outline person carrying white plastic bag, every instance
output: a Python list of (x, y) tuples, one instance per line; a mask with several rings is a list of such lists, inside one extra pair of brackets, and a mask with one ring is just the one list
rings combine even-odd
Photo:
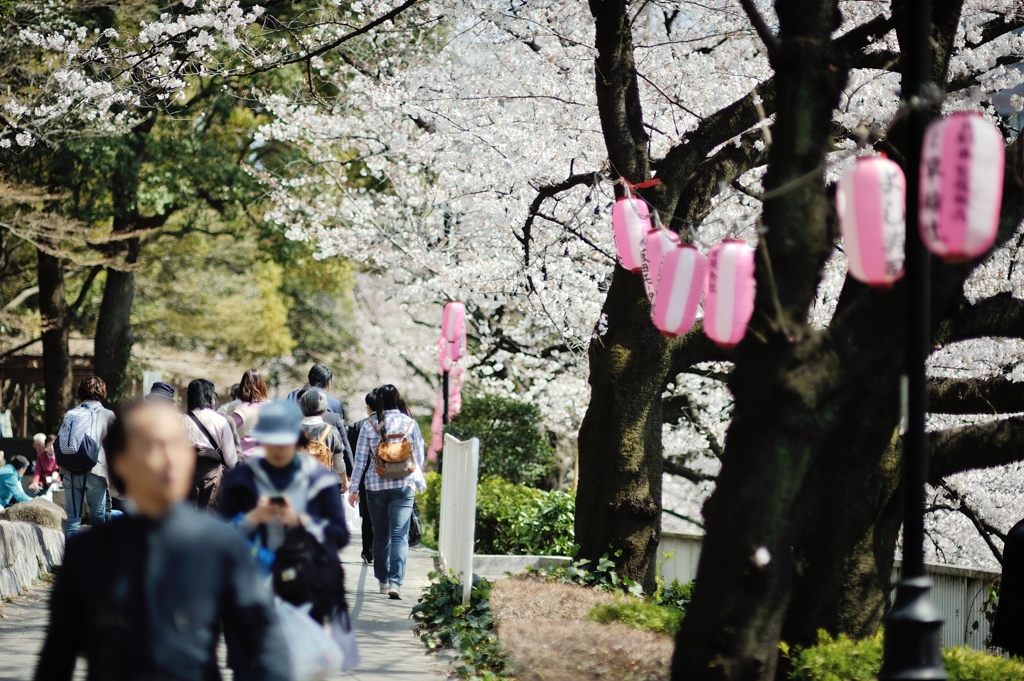
[(352, 623), (350, 614), (346, 606), (337, 613), (329, 624), (330, 634), (342, 653), (341, 671), (349, 671), (356, 668), (359, 664), (360, 660), (356, 635)]
[(295, 606), (279, 598), (275, 598), (275, 609), (290, 653), (291, 673), (291, 681), (320, 681), (330, 678), (342, 670), (343, 656), (341, 649), (325, 628), (309, 616), (309, 606)]
[[(307, 454), (298, 451), (302, 416), (294, 402), (278, 401), (264, 407), (251, 434), (261, 445), (251, 453), (248, 465), (231, 469), (224, 478), (217, 501), (217, 509), (255, 549), (254, 553), (269, 573), (293, 661), (293, 681), (313, 681), (354, 667), (358, 660), (344, 596), (344, 575), (337, 552), (349, 541), (336, 475)], [(332, 636), (338, 636), (346, 646), (345, 653)], [(328, 629), (336, 621), (342, 623)]]

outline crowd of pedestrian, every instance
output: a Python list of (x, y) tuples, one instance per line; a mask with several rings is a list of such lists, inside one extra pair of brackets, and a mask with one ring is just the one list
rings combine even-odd
[[(423, 438), (396, 386), (386, 384), (365, 395), (367, 417), (348, 427), (341, 402), (328, 393), (334, 376), (322, 363), (310, 370), (307, 385), (273, 402), (258, 369), (246, 370), (228, 403), (220, 407), (214, 384), (202, 378), (188, 383), (181, 414), (174, 386), (158, 381), (143, 399), (106, 408), (106, 387), (99, 377), (87, 377), (78, 387), (79, 404), (68, 411), (56, 437), (37, 436), (33, 441), (37, 455), (29, 492), (39, 493), (51, 485), (62, 485), (67, 513), (65, 559), (58, 575), (51, 604), (51, 622), (35, 676), (41, 681), (71, 679), (77, 657), (87, 658), (90, 679), (218, 679), (216, 649), (222, 633), (235, 679), (300, 679), (311, 655), (339, 671), (354, 664), (354, 636), (347, 610), (339, 551), (350, 541), (343, 501), (361, 508), (364, 562), (371, 563), (382, 594), (401, 599), (415, 493), (425, 489)], [(31, 500), (21, 483), (30, 463), (17, 455), (0, 469), (0, 506)], [(318, 641), (339, 655), (310, 652)]]

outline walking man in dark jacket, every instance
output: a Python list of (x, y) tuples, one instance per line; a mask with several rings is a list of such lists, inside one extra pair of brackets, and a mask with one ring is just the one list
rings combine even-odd
[(68, 539), (64, 562), (52, 596), (50, 624), (35, 676), (36, 681), (70, 681), (79, 654), (87, 659), (89, 681), (206, 681), (219, 678), (216, 652), (222, 627), (228, 647), (228, 663), (238, 681), (288, 681), (289, 656), (275, 617), (269, 590), (261, 583), (245, 544), (231, 528), (193, 510), (185, 502), (192, 481), (195, 455), (176, 410), (169, 404), (151, 402), (128, 407), (110, 427), (104, 442), (110, 481), (129, 498), (129, 514)]
[[(361, 557), (366, 564), (373, 564), (373, 529), (365, 494), (360, 496), (359, 505), (359, 510), (361, 518), (361, 530), (362, 546)], [(369, 415), (373, 413), (376, 397), (376, 390), (372, 390), (365, 397), (367, 418), (359, 420), (348, 429), (347, 438), (354, 453), (358, 441), (359, 433), (363, 426), (368, 420)], [(363, 481), (359, 480), (361, 486)], [(365, 470), (363, 475), (365, 479)]]

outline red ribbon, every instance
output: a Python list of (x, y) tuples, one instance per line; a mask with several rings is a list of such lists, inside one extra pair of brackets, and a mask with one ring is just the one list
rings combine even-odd
[(652, 187), (660, 184), (661, 182), (660, 178), (654, 178), (640, 183), (634, 184), (622, 177), (619, 177), (620, 181), (622, 182), (632, 190), (641, 189)]

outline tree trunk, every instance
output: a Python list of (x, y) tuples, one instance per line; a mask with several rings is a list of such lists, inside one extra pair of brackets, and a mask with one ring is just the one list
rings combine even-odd
[(817, 460), (810, 471), (796, 506), (801, 515), (801, 530), (795, 542), (796, 573), (792, 599), (781, 637), (790, 646), (813, 645), (821, 628), (833, 635), (846, 634), (859, 639), (874, 634), (888, 605), (895, 545), (900, 525), (900, 452), (896, 424), (899, 412), (899, 358), (894, 356), (892, 365), (877, 373), (878, 379), (862, 385), (826, 452)]
[[(134, 341), (131, 319), (135, 288), (134, 268), (140, 253), (140, 241), (136, 235), (112, 242), (108, 256), (124, 259), (115, 267), (108, 267), (104, 291), (99, 313), (95, 338), (96, 374), (106, 382), (109, 399), (116, 399), (123, 393), (128, 365)], [(124, 236), (142, 229), (138, 205), (138, 195), (141, 165), (144, 156), (146, 139), (156, 120), (156, 114), (151, 114), (124, 138), (118, 152), (118, 162), (112, 183), (113, 223), (113, 236)]]
[[(116, 399), (122, 391), (124, 385), (134, 339), (131, 323), (131, 315), (135, 286), (135, 276), (133, 271), (119, 271), (108, 268), (106, 281), (98, 318), (94, 344), (95, 372), (106, 383), (109, 399)], [(138, 247), (137, 242), (134, 247), (137, 256)]]
[(794, 513), (806, 476), (835, 434), (852, 401), (849, 386), (851, 366), (844, 366), (827, 340), (847, 341), (812, 332), (805, 321), (825, 262), (832, 250), (834, 215), (825, 194), (822, 165), (829, 145), (831, 116), (846, 79), (846, 70), (830, 36), (837, 27), (838, 11), (834, 0), (777, 3), (779, 36), (764, 36), (776, 74), (778, 108), (765, 180), (764, 233), (758, 247), (756, 314), (740, 347), (730, 381), (735, 406), (716, 489), (704, 508), (706, 534), (700, 559), (694, 596), (677, 638), (671, 678), (688, 681), (772, 679), (776, 670), (779, 639), (797, 572), (793, 547), (801, 530), (799, 514)]
[[(591, 400), (579, 434), (579, 481), (576, 504), (576, 534), (581, 556), (595, 562), (606, 553), (615, 560), (620, 575), (641, 583), (647, 591), (655, 589), (656, 557), (660, 534), (662, 468), (660, 396), (669, 364), (668, 342), (650, 323), (650, 308), (640, 276), (616, 266), (603, 311), (607, 319), (607, 334), (593, 339), (589, 349)], [(649, 139), (644, 127), (633, 53), (629, 16), (625, 0), (590, 0), (590, 10), (595, 19), (595, 90), (606, 148), (614, 175), (638, 184), (650, 178)], [(652, 199), (655, 208), (673, 212)]]
[(668, 367), (668, 342), (650, 323), (650, 308), (640, 277), (617, 266), (604, 308), (608, 321), (608, 332), (590, 343), (591, 400), (579, 434), (579, 481), (576, 502), (576, 537), (582, 557), (595, 561), (603, 555), (623, 551), (617, 562), (621, 574), (642, 583), (649, 593), (655, 588), (657, 546), (660, 540), (660, 520), (662, 476), (661, 435), (662, 425), (660, 397)]
[(39, 249), (37, 267), (39, 291), (39, 308), (41, 317), (45, 400), (45, 428), (47, 433), (57, 433), (66, 411), (71, 407), (73, 400), (73, 378), (69, 347), (70, 315), (65, 295), (63, 260)]

